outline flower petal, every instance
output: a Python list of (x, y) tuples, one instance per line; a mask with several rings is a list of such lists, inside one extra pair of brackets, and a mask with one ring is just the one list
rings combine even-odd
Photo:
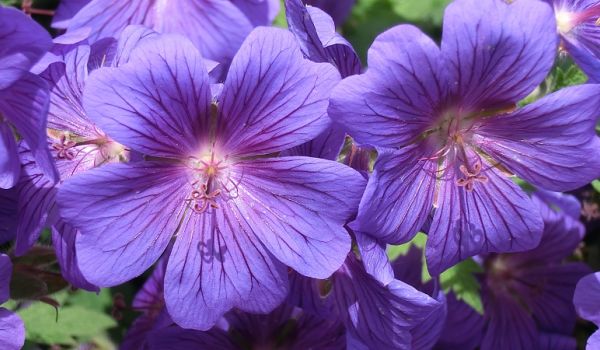
[(442, 52), (456, 83), (454, 93), (460, 100), (461, 107), (467, 112), (477, 112), (483, 108), (503, 108), (514, 104), (527, 96), (537, 86), (541, 83), (553, 65), (558, 42), (554, 13), (549, 5), (541, 1), (513, 1), (493, 0), (482, 2), (478, 0), (457, 0), (447, 6), (444, 17), (442, 45)]
[(283, 301), (288, 291), (287, 272), (285, 266), (274, 259), (257, 238), (241, 212), (233, 201), (226, 201), (217, 209), (202, 213), (193, 213), (183, 222), (169, 259), (165, 279), (165, 296), (167, 311), (180, 327), (207, 330), (214, 326), (224, 313), (235, 307), (242, 310), (257, 313), (266, 313), (271, 311)]
[(449, 84), (439, 48), (432, 40), (415, 27), (408, 25), (399, 25), (385, 32), (376, 38), (368, 53), (369, 69), (365, 74), (348, 77), (338, 84), (332, 93), (329, 110), (330, 117), (360, 143), (384, 147), (397, 147), (406, 145), (429, 127), (446, 95)]
[(172, 326), (152, 333), (149, 338), (147, 345), (149, 350), (168, 350), (191, 349), (208, 349), (231, 350), (238, 350), (239, 348), (231, 339), (229, 334), (225, 331), (218, 328), (211, 329), (210, 331), (201, 331), (186, 329), (174, 325)]
[(0, 11), (0, 90), (4, 89), (11, 85), (22, 76), (49, 50), (52, 45), (51, 37), (43, 27), (17, 9), (3, 6)]
[[(380, 282), (385, 285), (389, 284), (394, 278), (394, 271), (388, 259), (385, 248), (385, 244), (378, 241), (368, 234), (354, 230), (354, 233), (363, 264), (367, 272)], [(404, 281), (401, 277), (400, 279)]]
[(17, 193), (15, 187), (10, 189), (0, 189), (0, 244), (3, 244), (15, 238), (17, 223)]
[(539, 335), (534, 321), (525, 309), (511, 299), (503, 296), (499, 296), (495, 299), (491, 299), (486, 303), (484, 314), (489, 321), (480, 347), (481, 350), (508, 349), (520, 350), (537, 349), (537, 344)]
[(539, 339), (539, 348), (547, 350), (571, 350), (577, 348), (577, 341), (574, 337), (566, 335), (561, 334), (549, 333), (541, 333)]
[(147, 40), (135, 50), (128, 63), (118, 68), (105, 68), (94, 71), (87, 80), (84, 95), (84, 107), (89, 117), (107, 134), (116, 141), (143, 153), (155, 156), (175, 157), (188, 156), (197, 151), (200, 143), (199, 137), (208, 131), (209, 108), (211, 99), (208, 75), (202, 57), (189, 40), (178, 36), (163, 35)]
[(340, 153), (345, 141), (345, 132), (336, 126), (331, 125), (314, 139), (308, 142), (285, 151), (281, 152), (281, 156), (304, 156), (324, 159), (336, 161)]
[(314, 63), (304, 59), (292, 34), (281, 29), (271, 28), (257, 28), (249, 35), (232, 62), (220, 99), (219, 122), (218, 133), (226, 141), (222, 148), (240, 155), (255, 155), (266, 154), (290, 148), (313, 139), (330, 124), (326, 112), (329, 94), (333, 87), (339, 80), (339, 75), (331, 65)]
[(0, 122), (0, 189), (8, 189), (13, 187), (17, 183), (20, 172), (20, 167), (16, 142), (13, 131), (6, 122)]
[(78, 255), (75, 248), (76, 236), (79, 234), (77, 230), (60, 219), (56, 224), (52, 225), (52, 242), (61, 271), (62, 277), (70, 283), (73, 287), (98, 292), (99, 288), (87, 281), (81, 272), (78, 265)]
[(13, 266), (9, 257), (4, 254), (0, 254), (0, 304), (5, 302), (9, 299), (10, 295), (10, 282), (12, 274), (12, 270)]
[(89, 120), (82, 106), (82, 98), (84, 85), (88, 75), (87, 63), (90, 57), (90, 47), (86, 45), (80, 45), (63, 55), (63, 61), (51, 64), (40, 76), (45, 79), (50, 88), (50, 105), (48, 117), (48, 128), (64, 131), (73, 132), (80, 136), (89, 136), (96, 135), (94, 124)]
[(64, 0), (59, 2), (59, 4), (52, 19), (52, 27), (58, 29), (67, 29), (70, 21), (84, 6), (88, 4), (92, 0)]
[(449, 293), (447, 297), (447, 304), (448, 308), (446, 325), (437, 346), (441, 349), (445, 349), (449, 350), (454, 349), (467, 349), (469, 350), (476, 349), (480, 342), (483, 335), (483, 331), (485, 324), (482, 316), (471, 307), (462, 301), (457, 299), (453, 293)]
[(594, 323), (600, 326), (600, 272), (590, 274), (584, 277), (578, 282), (574, 293), (573, 302), (576, 308), (577, 314), (581, 317)]
[(22, 320), (17, 314), (3, 308), (0, 308), (0, 341), (2, 344), (4, 350), (17, 350), (22, 349), (25, 341), (25, 328)]
[(484, 120), (477, 132), (479, 136), (476, 141), (483, 150), (521, 177), (535, 185), (554, 191), (563, 191), (575, 189), (588, 183), (600, 175), (600, 139), (596, 136), (595, 129), (596, 120), (600, 114), (600, 85), (581, 85), (562, 89), (535, 102), (513, 113), (502, 115)]
[(398, 150), (380, 149), (378, 158), (359, 207), (358, 215), (353, 227), (357, 231), (366, 232), (384, 243), (399, 244), (409, 241), (422, 227), (429, 215), (432, 206), (435, 190), (437, 162), (424, 159), (430, 153), (423, 145), (411, 145)]
[(428, 234), (429, 238), (426, 247), (426, 255), (429, 272), (433, 275), (438, 275), (449, 267), (469, 257), (486, 252), (512, 252), (530, 250), (538, 245), (542, 235), (543, 223), (531, 201), (522, 190), (499, 171), (482, 160), (482, 175), (487, 177), (486, 183), (475, 183), (471, 192), (464, 186), (460, 186), (455, 182), (462, 175), (455, 166), (444, 164), (446, 171), (441, 180), (438, 207), (434, 210), (433, 220)]
[(46, 141), (46, 130), (48, 106), (50, 98), (47, 85), (43, 79), (31, 73), (26, 73), (14, 84), (9, 88), (4, 90), (0, 90), (0, 113), (4, 115), (16, 128), (18, 132), (27, 143), (40, 168), (52, 181), (57, 182), (59, 177), (56, 169)]
[(280, 1), (276, 0), (260, 0), (256, 1), (238, 0), (232, 0), (230, 1), (241, 10), (252, 23), (255, 26), (269, 26), (273, 21), (279, 12), (280, 10)]
[(61, 215), (65, 221), (80, 231), (76, 240), (77, 260), (84, 277), (91, 283), (100, 286), (113, 286), (129, 280), (141, 274), (157, 260), (166, 248), (173, 235), (177, 234), (185, 209), (186, 189), (188, 185), (185, 170), (177, 165), (153, 162), (138, 162), (125, 164), (119, 163), (96, 168), (69, 179), (62, 184), (57, 197)]
[(343, 226), (355, 212), (365, 182), (360, 174), (352, 169), (336, 162), (303, 157), (283, 157), (275, 159), (257, 159), (236, 165), (238, 176), (242, 180), (239, 186), (239, 199), (238, 204), (241, 212), (254, 232), (271, 253), (284, 263), (305, 276), (316, 278), (327, 278), (341, 266), (350, 248), (350, 237)]

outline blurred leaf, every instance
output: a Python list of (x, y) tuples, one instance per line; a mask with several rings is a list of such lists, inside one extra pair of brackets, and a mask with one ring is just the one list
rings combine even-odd
[(600, 193), (600, 180), (595, 180), (591, 182), (592, 187), (596, 190), (595, 191)]
[(588, 78), (579, 67), (570, 61), (568, 63), (560, 64), (556, 66), (554, 70), (552, 75), (553, 83), (553, 87), (552, 91), (557, 91), (565, 87), (569, 86), (582, 84), (586, 82)]
[(483, 307), (481, 299), (479, 282), (476, 278), (474, 274), (483, 272), (483, 268), (472, 259), (467, 259), (457, 264), (443, 272), (440, 276), (440, 281), (444, 292), (452, 291), (454, 293), (458, 300), (462, 300), (478, 312), (478, 313), (483, 314)]
[(0, 0), (0, 4), (7, 6), (15, 6), (19, 4), (21, 0)]
[(79, 290), (71, 294), (66, 301), (66, 305), (71, 305), (83, 307), (92, 310), (103, 312), (111, 307), (113, 302), (111, 294), (109, 289), (103, 288), (99, 293), (84, 291), (86, 290)]
[(286, 17), (285, 10), (284, 0), (280, 0), (280, 11), (274, 20), (273, 25), (279, 27), (283, 28), (287, 28), (288, 26)]
[(54, 309), (47, 305), (40, 303), (35, 303), (28, 307), (17, 312), (25, 323), (27, 340), (38, 343), (49, 345), (55, 344), (74, 345), (79, 341), (85, 341), (117, 325), (115, 321), (106, 314), (79, 306), (71, 306), (60, 308), (58, 312), (58, 322), (56, 319), (56, 314)]
[(412, 240), (406, 243), (399, 245), (388, 245), (386, 249), (387, 255), (389, 260), (392, 261), (396, 259), (401, 255), (403, 256), (407, 254), (409, 250), (413, 245), (423, 250), (425, 246), (427, 240), (427, 236), (423, 233), (419, 232)]
[(427, 22), (439, 26), (442, 22), (444, 9), (452, 0), (391, 0), (393, 9), (395, 13), (412, 22)]

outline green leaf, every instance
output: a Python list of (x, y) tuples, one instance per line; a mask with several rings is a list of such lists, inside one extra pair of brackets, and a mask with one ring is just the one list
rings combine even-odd
[(591, 183), (592, 187), (596, 190), (595, 191), (600, 193), (600, 180), (597, 179), (597, 180), (592, 181)]
[(561, 64), (557, 65), (554, 70), (552, 75), (553, 81), (553, 91), (557, 91), (565, 87), (569, 86), (582, 84), (586, 82), (588, 78), (582, 70), (576, 65), (571, 61)]
[(111, 307), (113, 303), (113, 300), (109, 289), (105, 288), (101, 289), (99, 293), (91, 292), (83, 290), (79, 290), (69, 295), (69, 296), (65, 303), (68, 306), (72, 305), (77, 306), (83, 307), (89, 310), (93, 310), (103, 312)]
[(478, 312), (478, 313), (483, 314), (483, 307), (480, 292), (480, 285), (474, 274), (484, 272), (481, 266), (471, 259), (467, 259), (444, 271), (440, 276), (440, 282), (445, 293), (446, 292), (451, 291), (454, 293), (458, 300), (462, 300)]
[(285, 10), (284, 0), (280, 0), (280, 11), (274, 20), (273, 25), (274, 26), (284, 28), (288, 28), (287, 20)]
[(427, 22), (438, 26), (442, 24), (443, 13), (445, 8), (452, 0), (421, 0), (417, 1), (413, 0), (392, 0), (392, 6), (395, 13), (412, 22)]
[(58, 309), (58, 322), (56, 318), (56, 310), (48, 305), (39, 302), (17, 312), (25, 323), (27, 340), (37, 343), (49, 345), (55, 344), (74, 345), (79, 341), (85, 341), (103, 332), (108, 329), (116, 326), (116, 322), (109, 316), (97, 311), (92, 310), (79, 306), (69, 306)]

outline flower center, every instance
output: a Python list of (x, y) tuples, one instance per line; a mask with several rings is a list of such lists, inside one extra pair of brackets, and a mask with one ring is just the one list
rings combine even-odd
[(575, 27), (586, 21), (596, 18), (595, 25), (600, 25), (600, 4), (595, 4), (581, 11), (577, 12), (571, 12), (567, 10), (563, 9), (555, 10), (556, 16), (555, 14), (558, 29), (561, 34), (567, 34)]
[(192, 189), (188, 199), (186, 199), (192, 210), (197, 213), (203, 213), (211, 209), (219, 209), (219, 200), (237, 197), (237, 184), (233, 182), (230, 176), (230, 163), (227, 157), (221, 157), (213, 147), (207, 152), (198, 157), (192, 157), (189, 162), (194, 175), (191, 184)]
[(83, 137), (72, 133), (49, 130), (49, 135), (55, 142), (51, 145), (52, 149), (56, 151), (55, 157), (60, 160), (66, 160), (71, 161), (78, 157), (93, 160), (93, 167), (99, 166), (103, 164), (115, 161), (122, 161), (127, 159), (128, 155), (127, 151), (124, 146), (112, 140), (102, 133), (98, 131), (96, 135), (88, 137)]

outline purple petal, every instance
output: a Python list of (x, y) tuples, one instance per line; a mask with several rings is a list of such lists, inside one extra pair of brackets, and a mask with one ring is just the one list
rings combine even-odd
[(191, 349), (208, 349), (231, 350), (238, 350), (239, 348), (230, 337), (228, 333), (223, 330), (216, 328), (209, 331), (199, 331), (181, 328), (176, 326), (172, 326), (151, 334), (147, 344), (149, 350), (168, 350)]
[(454, 92), (464, 110), (468, 112), (476, 112), (483, 108), (500, 108), (512, 105), (524, 98), (537, 86), (541, 83), (553, 65), (558, 42), (556, 32), (556, 24), (551, 7), (540, 1), (524, 1), (508, 2), (501, 0), (492, 0), (483, 2), (476, 0), (459, 0), (451, 3), (445, 10), (443, 29), (442, 52), (456, 83)]
[[(409, 25), (402, 25), (393, 28), (378, 36), (368, 52), (369, 70), (364, 74), (347, 78), (337, 85), (332, 94), (328, 112), (331, 118), (342, 126), (358, 143), (386, 147), (398, 147), (414, 141), (416, 137), (430, 127), (433, 116), (437, 115), (439, 105), (445, 97), (449, 83), (440, 51), (436, 44), (418, 29)], [(390, 55), (390, 52), (399, 54)]]
[(77, 230), (60, 219), (56, 224), (52, 225), (52, 242), (61, 271), (62, 277), (70, 283), (74, 287), (84, 289), (90, 291), (99, 291), (99, 288), (87, 281), (81, 272), (78, 265), (78, 255), (75, 247), (76, 237), (78, 234)]
[(20, 155), (22, 167), (19, 182), (16, 187), (18, 202), (18, 212), (17, 229), (15, 247), (15, 252), (18, 257), (25, 254), (34, 244), (38, 239), (43, 228), (54, 223), (52, 215), (55, 209), (54, 205), (56, 193), (55, 184), (45, 176), (35, 162), (33, 156), (25, 144), (21, 144), (19, 156)]
[(174, 324), (163, 305), (161, 310), (157, 311), (158, 315), (144, 314), (136, 319), (129, 328), (122, 342), (119, 347), (120, 350), (138, 350), (142, 349), (146, 350), (152, 347), (149, 338), (153, 338), (154, 334), (160, 334), (160, 331)]
[(507, 349), (523, 350), (534, 349), (538, 349), (537, 344), (539, 335), (533, 320), (526, 310), (511, 299), (504, 297), (497, 297), (485, 304), (485, 316), (489, 321), (481, 345), (481, 350)]
[(64, 220), (80, 231), (76, 241), (77, 259), (83, 275), (90, 283), (100, 286), (115, 286), (141, 274), (156, 261), (166, 248), (173, 235), (177, 233), (185, 208), (187, 177), (185, 169), (173, 164), (150, 162), (138, 162), (126, 164), (111, 164), (90, 170), (80, 175), (70, 178), (61, 185), (58, 195), (58, 203)]
[(164, 290), (164, 281), (168, 259), (168, 254), (170, 254), (170, 249), (168, 249), (160, 260), (159, 260), (150, 276), (136, 295), (132, 303), (132, 307), (139, 310), (148, 310), (154, 308), (164, 302), (163, 294)]
[(590, 274), (584, 277), (578, 282), (574, 293), (573, 302), (576, 308), (577, 314), (581, 317), (595, 323), (596, 325), (600, 325), (600, 272)]
[(333, 275), (332, 280), (333, 285), (332, 296), (335, 300), (335, 305), (339, 308), (338, 312), (345, 317), (345, 322), (349, 332), (370, 348), (383, 349), (408, 349), (411, 341), (410, 329), (418, 324), (428, 316), (437, 305), (436, 301), (425, 294), (398, 280), (394, 280), (385, 286), (380, 283), (367, 273), (362, 265), (350, 254), (343, 267)]
[(346, 18), (350, 13), (355, 0), (337, 0), (333, 1), (329, 0), (304, 0), (306, 4), (318, 7), (329, 14), (335, 22), (336, 26), (341, 26)]
[(486, 252), (510, 252), (530, 250), (539, 244), (543, 227), (542, 221), (531, 201), (523, 191), (496, 168), (489, 165), (485, 160), (481, 160), (483, 169), (482, 173), (487, 178), (486, 183), (476, 183), (470, 192), (465, 186), (459, 186), (456, 182), (461, 172), (448, 162), (442, 165), (446, 170), (440, 181), (439, 204), (435, 210), (428, 236), (426, 254), (429, 271), (432, 275), (437, 275), (449, 267), (469, 257)]
[(305, 156), (330, 160), (336, 161), (342, 149), (345, 139), (345, 134), (341, 129), (336, 126), (330, 126), (313, 140), (285, 151), (280, 154), (283, 156)]
[(463, 302), (464, 301), (457, 300), (454, 294), (450, 293), (447, 298), (447, 303), (448, 307), (446, 325), (440, 339), (435, 348), (441, 350), (473, 350), (479, 345), (482, 337), (485, 324), (481, 315), (477, 313), (474, 309)]
[(596, 136), (595, 129), (596, 120), (600, 114), (600, 102), (597, 98), (600, 93), (600, 85), (581, 85), (566, 88), (545, 97), (513, 113), (490, 118), (482, 122), (477, 134), (476, 141), (483, 150), (521, 177), (535, 185), (554, 191), (572, 190), (588, 183), (600, 175), (600, 139)]
[(13, 84), (16, 80), (22, 76), (49, 50), (52, 45), (51, 37), (45, 29), (23, 13), (15, 8), (5, 7), (0, 7), (0, 90), (4, 89)]
[[(368, 234), (354, 230), (356, 241), (365, 270), (377, 280), (385, 285), (389, 284), (394, 278), (394, 272), (389, 262), (385, 249), (385, 245), (378, 241)], [(403, 281), (405, 279), (398, 278)]]
[(283, 301), (288, 292), (287, 272), (285, 266), (274, 259), (252, 232), (257, 228), (249, 226), (248, 220), (233, 201), (227, 201), (218, 209), (211, 212), (193, 213), (189, 218), (184, 220), (170, 256), (165, 278), (165, 298), (168, 311), (175, 322), (182, 327), (204, 330), (210, 329), (224, 313), (235, 307), (242, 310), (257, 313), (268, 313)]
[(25, 341), (25, 328), (23, 322), (17, 314), (3, 308), (0, 308), (0, 344), (2, 344), (2, 348), (6, 350), (17, 350), (22, 349)]
[(149, 38), (154, 38), (158, 33), (151, 29), (140, 25), (129, 25), (120, 34), (117, 44), (116, 53), (113, 62), (111, 62), (111, 66), (119, 66), (126, 63), (134, 56), (133, 51)]
[(572, 350), (577, 348), (577, 342), (575, 338), (571, 336), (559, 334), (545, 333), (541, 333), (539, 339), (539, 348), (547, 350)]
[(92, 0), (61, 0), (58, 6), (52, 19), (52, 27), (58, 29), (64, 29), (68, 28), (70, 21), (84, 6), (88, 4)]
[(586, 345), (586, 349), (588, 350), (592, 350), (600, 348), (600, 331), (595, 331), (588, 339)]
[(5, 190), (0, 188), (0, 244), (3, 244), (15, 238), (16, 234), (17, 220), (17, 193), (15, 188)]
[(105, 68), (94, 71), (87, 80), (84, 95), (84, 107), (89, 117), (107, 134), (116, 141), (143, 153), (158, 156), (171, 157), (188, 156), (197, 151), (200, 141), (198, 136), (208, 134), (209, 122), (210, 90), (208, 76), (203, 60), (196, 48), (187, 39), (177, 36), (163, 35), (154, 39), (148, 39), (136, 50), (128, 63), (118, 68)]
[(89, 136), (97, 134), (94, 124), (90, 121), (85, 112), (82, 105), (82, 98), (84, 85), (88, 75), (88, 71), (87, 66), (90, 55), (90, 47), (86, 45), (80, 45), (73, 49), (63, 55), (63, 61), (51, 64), (41, 75), (47, 82), (50, 87), (50, 105), (48, 119), (48, 127), (57, 130), (73, 132), (80, 136)]
[(301, 0), (285, 0), (286, 11), (285, 12), (289, 29), (295, 36), (302, 51), (306, 57), (315, 62), (328, 62), (328, 58), (322, 43), (319, 37), (314, 23), (306, 7)]
[[(231, 59), (253, 27), (248, 18), (231, 1), (219, 1), (203, 0), (179, 2), (158, 2), (143, 0), (119, 1), (93, 0), (78, 13), (69, 23), (69, 31), (84, 27), (92, 27), (92, 32), (89, 39), (93, 42), (106, 37), (115, 37), (129, 24), (143, 24), (159, 32), (181, 34), (190, 38), (206, 57), (219, 61)], [(232, 27), (231, 23), (237, 24)]]
[(255, 26), (269, 26), (273, 21), (279, 12), (280, 10), (280, 1), (276, 0), (231, 0), (231, 2), (241, 10), (252, 23)]
[(260, 240), (275, 257), (305, 276), (316, 278), (327, 278), (342, 265), (350, 248), (350, 237), (343, 226), (354, 213), (364, 186), (364, 180), (360, 174), (352, 169), (336, 162), (304, 157), (284, 157), (275, 159), (259, 159), (239, 164), (238, 172), (243, 176), (243, 181), (240, 185), (240, 210)]
[(20, 172), (20, 168), (19, 159), (17, 153), (17, 147), (13, 131), (9, 125), (5, 122), (0, 121), (0, 189), (8, 189), (13, 187), (17, 183)]
[(434, 295), (437, 303), (429, 312), (427, 317), (418, 324), (411, 330), (412, 340), (411, 345), (413, 349), (431, 349), (436, 345), (442, 334), (447, 321), (447, 303), (443, 291), (438, 290), (436, 294)]
[(10, 282), (12, 274), (12, 270), (13, 266), (9, 257), (4, 254), (0, 254), (0, 304), (5, 302), (9, 299), (10, 295)]
[(552, 208), (554, 212), (558, 211), (558, 215), (562, 217), (566, 215), (577, 221), (581, 215), (582, 206), (577, 197), (569, 194), (558, 192), (554, 192), (542, 190), (538, 190), (532, 194), (532, 199), (545, 203), (547, 208)]
[(365, 232), (385, 243), (399, 244), (409, 241), (421, 228), (429, 215), (432, 206), (436, 183), (436, 162), (422, 159), (428, 152), (423, 145), (411, 145), (398, 150), (380, 149), (378, 158), (359, 207), (358, 216), (353, 228), (358, 231)]
[[(581, 36), (579, 34), (577, 38), (563, 37), (563, 44), (567, 51), (571, 56), (575, 62), (589, 78), (588, 82), (595, 83), (600, 83), (600, 51), (598, 51), (597, 46), (599, 45), (598, 40), (598, 35), (596, 34), (592, 36), (594, 38), (592, 42), (584, 39), (588, 34), (584, 32)], [(585, 26), (586, 29), (590, 28), (591, 26)], [(595, 22), (592, 26), (596, 27)], [(598, 30), (594, 28), (596, 32)]]
[(33, 154), (39, 167), (52, 181), (57, 182), (59, 177), (46, 142), (46, 128), (48, 107), (50, 98), (47, 85), (40, 77), (30, 73), (25, 73), (20, 80), (7, 89), (0, 90), (0, 111), (16, 128), (18, 132), (27, 143)]
[(329, 94), (339, 79), (339, 75), (331, 65), (314, 63), (304, 59), (292, 34), (282, 29), (270, 28), (257, 28), (248, 37), (233, 60), (221, 94), (218, 132), (226, 140), (223, 148), (238, 154), (249, 155), (266, 154), (290, 148), (313, 139), (330, 124), (326, 112)]

